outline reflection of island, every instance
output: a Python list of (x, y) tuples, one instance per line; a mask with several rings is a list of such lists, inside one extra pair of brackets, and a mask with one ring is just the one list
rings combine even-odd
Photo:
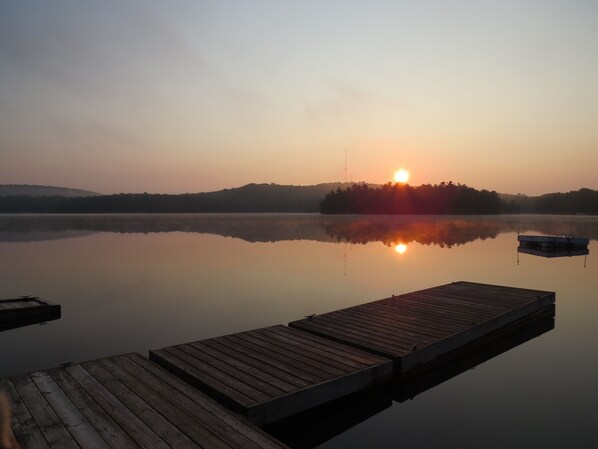
[(467, 216), (343, 216), (308, 214), (108, 214), (104, 215), (0, 215), (0, 242), (44, 240), (71, 237), (95, 232), (140, 233), (184, 232), (211, 234), (238, 238), (251, 242), (270, 242), (294, 240), (357, 243), (380, 242), (393, 246), (415, 242), (428, 245), (432, 244), (449, 247), (481, 239), (494, 238), (504, 232), (533, 232), (550, 235), (571, 234), (598, 240), (598, 217), (588, 216), (535, 216), (531, 215)]
[(555, 324), (554, 318), (555, 308), (553, 306), (516, 322), (456, 351), (448, 354), (416, 370), (394, 379), (391, 383), (365, 390), (269, 425), (265, 429), (279, 440), (292, 447), (304, 449), (313, 448), (378, 414), (393, 405), (393, 401), (399, 403), (413, 399), (418, 395), (485, 362), (553, 329)]
[(336, 240), (356, 244), (363, 244), (373, 241), (379, 241), (388, 246), (393, 246), (399, 253), (404, 252), (407, 243), (414, 242), (427, 245), (434, 244), (449, 248), (455, 245), (459, 245), (479, 239), (495, 238), (501, 231), (501, 223), (492, 221), (480, 220), (469, 220), (465, 218), (448, 219), (444, 218), (402, 217), (374, 217), (356, 218), (350, 221), (325, 224), (326, 232)]

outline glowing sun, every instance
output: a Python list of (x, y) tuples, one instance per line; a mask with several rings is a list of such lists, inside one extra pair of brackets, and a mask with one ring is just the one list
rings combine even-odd
[(398, 183), (406, 183), (409, 179), (410, 175), (408, 171), (402, 168), (395, 172), (394, 177), (394, 181)]
[(407, 249), (407, 245), (400, 243), (395, 246), (395, 251), (400, 254), (404, 254), (405, 253)]

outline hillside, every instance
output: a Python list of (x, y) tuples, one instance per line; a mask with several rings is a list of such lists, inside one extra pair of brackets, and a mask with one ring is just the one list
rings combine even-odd
[(83, 197), (96, 196), (100, 195), (99, 193), (85, 190), (76, 189), (61, 187), (36, 185), (18, 184), (8, 184), (4, 185), (0, 185), (0, 196), (18, 196), (22, 195), (38, 197), (41, 196), (52, 196), (75, 197)]
[[(325, 183), (309, 186), (266, 184), (249, 184), (241, 187), (212, 192), (180, 194), (126, 194), (104, 195), (82, 190), (42, 186), (0, 186), (0, 213), (236, 213), (317, 213), (324, 198), (333, 191), (338, 195), (338, 189), (365, 189), (374, 192), (383, 186), (369, 184), (333, 183)], [(484, 200), (472, 189), (450, 183), (446, 186), (458, 190), (461, 194), (445, 198), (441, 195), (433, 201), (423, 201), (423, 197), (428, 197), (434, 187), (429, 185), (400, 189), (414, 193), (403, 198), (394, 198), (394, 208), (399, 207), (403, 213), (449, 214), (460, 213), (490, 213), (585, 214), (598, 214), (598, 191), (586, 189), (565, 193), (553, 193), (534, 197), (522, 195), (499, 195), (500, 205), (497, 211), (496, 198), (484, 196)], [(372, 198), (366, 200), (362, 198), (366, 207), (361, 213), (397, 213), (388, 210), (390, 198), (376, 200), (379, 207), (376, 212), (370, 210), (374, 203)], [(348, 213), (335, 201), (336, 206), (328, 209), (327, 213)]]
[(321, 199), (330, 191), (350, 185), (341, 183), (326, 183), (310, 186), (300, 186), (269, 184), (250, 184), (240, 187), (213, 192), (172, 195), (166, 194), (123, 194), (80, 197), (67, 197), (59, 196), (43, 197), (21, 196), (0, 196), (0, 213), (199, 213), (232, 212), (254, 213), (261, 212), (279, 212), (292, 213), (297, 212), (318, 213)]
[(598, 190), (594, 190), (586, 188), (583, 188), (576, 191), (572, 191), (565, 193), (550, 193), (537, 196), (499, 194), (499, 196), (504, 203), (504, 208), (506, 212), (519, 213), (545, 214), (590, 214), (594, 215), (598, 214)]

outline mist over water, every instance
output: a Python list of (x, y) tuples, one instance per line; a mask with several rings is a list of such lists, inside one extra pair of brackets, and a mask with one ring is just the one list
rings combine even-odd
[[(0, 377), (132, 351), (144, 354), (150, 349), (292, 321), (302, 317), (459, 280), (556, 291), (556, 317), (554, 327), (438, 385), (402, 402), (389, 400), (370, 417), (321, 443), (325, 448), (437, 447), (595, 447), (597, 440), (593, 428), (596, 415), (598, 362), (594, 356), (598, 332), (598, 261), (598, 218), (585, 216), (407, 217), (367, 217), (304, 215), (85, 215), (77, 216), (0, 216), (0, 299), (32, 294), (62, 305), (62, 319), (42, 325), (34, 325), (0, 333)], [(588, 256), (549, 259), (517, 253), (517, 230), (523, 233), (572, 234), (591, 238)]]

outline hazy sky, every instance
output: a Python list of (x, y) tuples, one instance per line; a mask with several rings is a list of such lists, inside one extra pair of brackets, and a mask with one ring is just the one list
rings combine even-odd
[(380, 183), (390, 181), (395, 170), (403, 166), (412, 172), (411, 185), (452, 181), (501, 192), (534, 194), (588, 187), (598, 189), (598, 0), (398, 1), (266, 1), (0, 0), (0, 182), (67, 186), (104, 192), (198, 192), (258, 182), (305, 184), (344, 180), (344, 149), (348, 155), (348, 179)]

